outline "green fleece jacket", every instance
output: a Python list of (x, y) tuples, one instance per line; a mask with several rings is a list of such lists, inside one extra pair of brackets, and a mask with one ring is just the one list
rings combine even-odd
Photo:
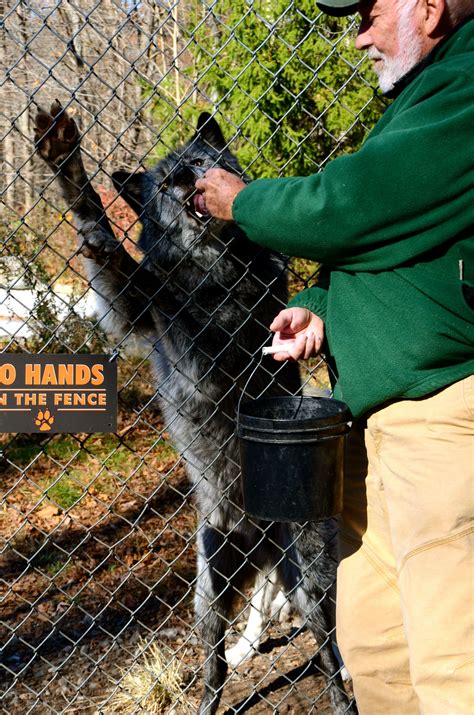
[(322, 173), (307, 177), (256, 180), (237, 195), (233, 205), (233, 218), (253, 241), (284, 253), (320, 261), (330, 273), (328, 290), (316, 286), (301, 292), (290, 304), (309, 308), (325, 320), (327, 340), (339, 374), (334, 396), (346, 401), (356, 417), (392, 399), (421, 397), (474, 373), (474, 312), (468, 294), (474, 283), (474, 19), (470, 19), (435, 47), (421, 67), (405, 79), (396, 98), (358, 152), (333, 160)]

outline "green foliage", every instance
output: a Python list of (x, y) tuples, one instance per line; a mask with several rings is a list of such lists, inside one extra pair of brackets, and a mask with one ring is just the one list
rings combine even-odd
[(42, 453), (42, 444), (33, 442), (31, 443), (16, 445), (14, 440), (12, 443), (7, 445), (2, 451), (3, 456), (18, 467), (23, 467), (31, 464), (36, 457)]
[(65, 475), (63, 475), (51, 486), (47, 488), (46, 493), (53, 503), (61, 508), (61, 509), (66, 510), (74, 506), (84, 494), (84, 488), (80, 486), (77, 482)]
[(218, 0), (203, 14), (203, 2), (191, 0), (188, 13), (181, 23), (186, 50), (181, 54), (179, 71), (172, 71), (155, 87), (144, 87), (144, 93), (151, 98), (153, 115), (162, 130), (163, 151), (189, 136), (189, 125), (194, 125), (199, 111), (217, 109), (225, 132), (244, 167), (254, 177), (284, 175), (305, 175), (317, 171), (327, 159), (343, 151), (354, 151), (380, 114), (381, 102), (374, 97), (373, 88), (357, 69), (362, 57), (354, 48), (350, 20), (329, 18), (319, 14), (314, 0), (252, 0)]
[(83, 461), (85, 458), (85, 453), (80, 449), (80, 444), (76, 438), (68, 434), (64, 434), (60, 435), (55, 435), (43, 448), (44, 452), (55, 461), (64, 464), (74, 459)]

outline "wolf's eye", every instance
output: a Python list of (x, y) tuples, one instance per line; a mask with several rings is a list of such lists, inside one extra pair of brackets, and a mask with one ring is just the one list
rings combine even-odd
[(194, 159), (190, 162), (191, 164), (191, 165), (200, 167), (203, 166), (204, 162), (204, 160), (202, 159), (196, 158), (198, 159)]

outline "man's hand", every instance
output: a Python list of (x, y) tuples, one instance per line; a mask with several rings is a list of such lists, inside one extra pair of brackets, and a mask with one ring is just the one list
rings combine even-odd
[(281, 350), (273, 355), (274, 359), (278, 361), (305, 359), (316, 355), (320, 352), (324, 338), (324, 322), (316, 315), (307, 309), (297, 307), (282, 310), (273, 321), (269, 328), (275, 333), (272, 344), (273, 348), (281, 346)]
[(203, 178), (197, 180), (195, 185), (198, 192), (202, 194), (207, 212), (216, 218), (227, 221), (233, 220), (232, 211), (232, 205), (235, 198), (240, 191), (245, 188), (246, 184), (236, 175), (219, 168), (211, 168), (206, 173)]

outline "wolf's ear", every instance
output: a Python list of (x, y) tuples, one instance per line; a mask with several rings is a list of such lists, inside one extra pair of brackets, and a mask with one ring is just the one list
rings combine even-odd
[(112, 181), (115, 188), (122, 197), (137, 214), (139, 217), (142, 212), (143, 208), (142, 188), (143, 186), (144, 172), (138, 173), (131, 173), (124, 171), (117, 171), (112, 174)]
[(221, 150), (226, 147), (227, 143), (217, 122), (208, 112), (202, 112), (199, 117), (197, 123), (197, 134), (209, 144), (217, 150)]

